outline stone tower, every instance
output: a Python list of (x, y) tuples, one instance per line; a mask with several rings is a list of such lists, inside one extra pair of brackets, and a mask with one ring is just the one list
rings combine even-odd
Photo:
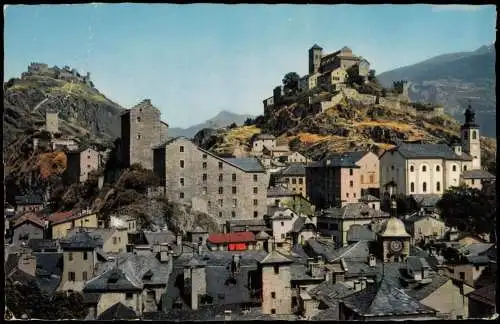
[(290, 266), (293, 262), (277, 251), (273, 250), (263, 260), (258, 263), (261, 271), (262, 283), (262, 312), (265, 314), (292, 314), (291, 301), (292, 294), (291, 289), (291, 279)]
[(469, 105), (464, 114), (465, 116), (465, 123), (461, 127), (461, 137), (462, 151), (468, 153), (472, 158), (472, 169), (481, 169), (481, 155), (480, 142), (479, 125), (476, 124), (475, 119), (475, 113)]
[(322, 54), (322, 48), (316, 44), (309, 49), (309, 75), (314, 74), (319, 72)]
[(54, 111), (50, 111), (48, 110), (45, 115), (46, 119), (46, 130), (52, 134), (57, 133), (59, 132), (58, 127), (58, 112)]
[(146, 99), (130, 109), (124, 112), (121, 116), (122, 161), (125, 167), (129, 167), (133, 164), (138, 163), (147, 169), (153, 169), (153, 148), (161, 143), (162, 136), (161, 135), (162, 128), (160, 118), (161, 113), (157, 108), (152, 105), (150, 100)]

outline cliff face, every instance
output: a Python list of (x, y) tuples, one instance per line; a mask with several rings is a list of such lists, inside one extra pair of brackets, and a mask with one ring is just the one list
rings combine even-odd
[[(459, 136), (460, 123), (446, 113), (435, 117), (431, 114), (418, 116), (408, 113), (413, 107), (402, 98), (389, 96), (379, 99), (377, 105), (375, 96), (360, 93), (353, 89), (347, 89), (342, 93), (335, 95), (330, 99), (331, 107), (318, 114), (308, 113), (306, 104), (299, 102), (291, 102), (274, 110), (269, 116), (257, 118), (254, 126), (254, 133), (263, 132), (275, 135), (278, 139), (278, 144), (288, 144), (292, 149), (297, 150), (313, 159), (320, 159), (328, 152), (338, 152), (352, 150), (371, 150), (378, 153), (393, 146), (400, 141), (422, 141), (430, 143), (448, 143)], [(228, 139), (243, 128), (236, 129), (200, 132), (196, 137), (198, 145), (218, 153), (223, 147), (225, 152), (230, 152), (238, 146), (246, 147), (248, 153), (251, 136), (234, 143), (230, 148)], [(482, 138), (485, 164), (494, 159), (496, 150), (496, 141), (488, 138)]]

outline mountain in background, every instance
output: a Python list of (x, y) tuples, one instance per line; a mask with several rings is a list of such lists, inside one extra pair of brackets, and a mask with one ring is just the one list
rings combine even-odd
[(189, 138), (193, 138), (196, 133), (203, 129), (208, 128), (216, 129), (226, 127), (234, 123), (238, 125), (243, 125), (245, 121), (249, 118), (255, 118), (251, 115), (241, 114), (236, 114), (231, 112), (225, 111), (221, 111), (218, 115), (204, 122), (184, 129), (182, 128), (169, 128), (168, 133), (169, 137), (174, 137), (183, 136)]
[(383, 86), (390, 87), (393, 81), (408, 80), (408, 94), (411, 100), (416, 101), (437, 103), (443, 105), (446, 112), (461, 121), (463, 117), (463, 112), (470, 103), (476, 112), (476, 118), (481, 127), (482, 135), (496, 138), (496, 99), (495, 86), (496, 82), (495, 71), (495, 49), (493, 44), (489, 46), (483, 46), (473, 52), (463, 52), (440, 55), (413, 65), (399, 68), (381, 74), (376, 77)]

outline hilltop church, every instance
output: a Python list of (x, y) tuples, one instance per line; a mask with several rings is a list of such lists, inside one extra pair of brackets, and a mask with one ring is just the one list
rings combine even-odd
[(461, 127), (461, 142), (455, 142), (450, 146), (443, 144), (426, 144), (404, 143), (383, 153), (380, 159), (380, 178), (381, 192), (391, 191), (397, 193), (406, 195), (425, 194), (441, 195), (448, 189), (463, 183), (471, 187), (481, 189), (484, 182), (492, 180), (496, 177), (481, 168), (481, 150), (479, 126), (475, 121), (475, 114), (470, 105), (465, 112), (465, 122)]

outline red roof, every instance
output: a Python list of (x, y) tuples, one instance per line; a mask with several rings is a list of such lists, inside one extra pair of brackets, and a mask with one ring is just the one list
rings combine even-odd
[(48, 218), (49, 222), (53, 224), (56, 224), (64, 222), (70, 220), (73, 216), (73, 212), (71, 211), (67, 211), (63, 212), (59, 212), (51, 214)]
[(252, 242), (256, 241), (255, 236), (255, 234), (251, 232), (234, 232), (232, 233), (226, 233), (228, 234), (220, 233), (216, 233), (212, 234), (208, 237), (208, 241), (211, 243), (217, 244), (228, 243), (235, 243)]
[(32, 223), (41, 227), (44, 227), (45, 225), (44, 221), (37, 216), (33, 213), (28, 213), (19, 217), (16, 221), (13, 227), (16, 227), (27, 221), (31, 222)]

